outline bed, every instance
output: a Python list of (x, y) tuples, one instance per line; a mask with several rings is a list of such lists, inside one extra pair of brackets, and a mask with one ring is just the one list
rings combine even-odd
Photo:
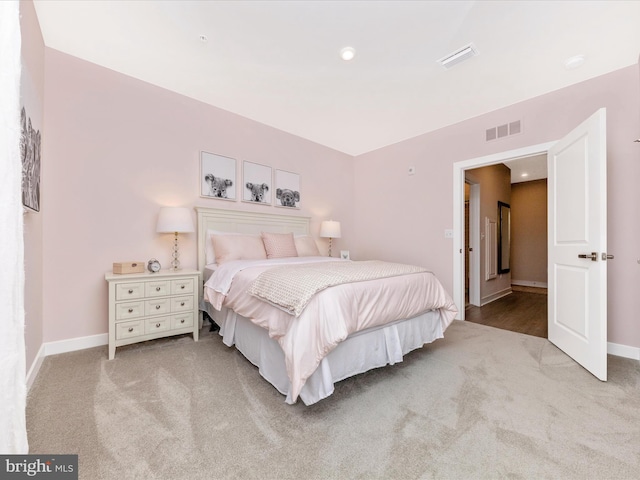
[[(441, 337), (457, 313), (452, 299), (432, 273), (422, 268), (374, 261), (354, 262), (319, 255), (309, 231), (309, 217), (197, 207), (198, 225), (198, 265), (205, 281), (200, 297), (200, 308), (218, 325), (223, 344), (238, 349), (285, 398), (286, 403), (293, 404), (299, 399), (307, 406), (332, 395), (336, 382), (372, 369), (401, 362), (405, 354)], [(271, 258), (254, 258), (253, 248), (259, 248), (259, 238)], [(293, 241), (301, 257), (285, 253)], [(315, 290), (298, 290), (298, 285), (312, 283)]]

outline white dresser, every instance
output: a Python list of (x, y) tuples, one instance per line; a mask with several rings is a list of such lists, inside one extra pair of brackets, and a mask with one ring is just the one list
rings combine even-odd
[(193, 333), (194, 341), (198, 340), (199, 329), (198, 314), (198, 290), (200, 283), (200, 271), (183, 269), (178, 271), (164, 270), (157, 273), (115, 274), (108, 272), (105, 276), (109, 286), (109, 359), (114, 359), (116, 347), (153, 339), (180, 334)]

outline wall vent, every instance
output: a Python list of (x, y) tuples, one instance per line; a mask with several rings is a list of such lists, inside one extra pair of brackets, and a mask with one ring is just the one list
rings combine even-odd
[(486, 128), (485, 136), (486, 142), (491, 141), (513, 135), (521, 133), (522, 131), (521, 121), (519, 120), (487, 129)]

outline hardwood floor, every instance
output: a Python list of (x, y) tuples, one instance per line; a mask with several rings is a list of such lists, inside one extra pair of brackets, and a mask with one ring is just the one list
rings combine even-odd
[(481, 307), (467, 306), (465, 316), (467, 321), (544, 338), (548, 338), (547, 319), (547, 298), (546, 289), (514, 288), (511, 294)]

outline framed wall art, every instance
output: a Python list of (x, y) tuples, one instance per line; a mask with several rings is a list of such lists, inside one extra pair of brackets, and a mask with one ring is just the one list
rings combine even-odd
[(279, 207), (292, 208), (299, 209), (301, 200), (300, 187), (300, 175), (295, 173), (281, 170), (276, 170), (275, 173), (274, 185), (276, 190), (276, 200), (275, 205)]
[(236, 160), (231, 158), (202, 151), (200, 161), (200, 185), (202, 197), (236, 201)]
[(41, 156), (41, 135), (40, 131), (33, 128), (31, 118), (27, 116), (24, 106), (21, 110), (21, 124), (20, 153), (22, 161), (22, 202), (24, 207), (35, 212), (40, 212), (40, 188)]
[(272, 205), (272, 167), (245, 161), (243, 163), (243, 177), (242, 186), (243, 188), (242, 201), (267, 205)]

